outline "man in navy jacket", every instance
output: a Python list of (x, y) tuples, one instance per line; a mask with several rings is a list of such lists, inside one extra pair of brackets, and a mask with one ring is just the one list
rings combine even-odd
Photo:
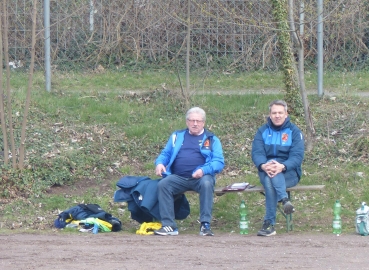
[(158, 182), (158, 197), (162, 228), (153, 232), (157, 235), (178, 235), (178, 231), (174, 214), (174, 197), (179, 194), (192, 190), (199, 193), (200, 201), (200, 235), (209, 236), (214, 235), (210, 227), (212, 217), (213, 197), (214, 188), (216, 180), (215, 175), (221, 172), (224, 167), (224, 160), (222, 146), (220, 140), (212, 133), (204, 128), (206, 119), (206, 115), (204, 110), (198, 107), (195, 107), (188, 110), (186, 114), (186, 121), (187, 129), (176, 131), (172, 133), (165, 147), (157, 158), (155, 162), (156, 167), (155, 174), (164, 178)]
[(304, 155), (304, 140), (303, 135), (299, 128), (291, 122), (288, 115), (286, 102), (282, 100), (275, 100), (270, 103), (269, 108), (269, 116), (266, 124), (262, 125), (257, 131), (252, 144), (252, 159), (258, 170), (260, 181), (265, 190), (266, 204), (266, 212), (262, 228), (257, 235), (260, 236), (269, 236), (277, 234), (274, 227), (276, 218), (277, 205), (279, 201), (282, 202), (285, 214), (292, 214), (295, 210), (287, 195), (286, 188), (296, 186), (300, 180), (301, 174), (301, 166)]

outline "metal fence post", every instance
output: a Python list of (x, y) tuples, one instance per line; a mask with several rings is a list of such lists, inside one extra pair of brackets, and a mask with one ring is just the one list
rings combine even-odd
[(320, 97), (324, 94), (323, 89), (323, 52), (324, 54), (323, 45), (323, 0), (318, 0), (317, 3), (318, 22), (317, 27), (317, 47), (318, 77), (317, 85), (318, 87), (318, 96)]
[(94, 30), (94, 4), (93, 0), (90, 0), (90, 18), (89, 16), (90, 20), (90, 32), (93, 32)]

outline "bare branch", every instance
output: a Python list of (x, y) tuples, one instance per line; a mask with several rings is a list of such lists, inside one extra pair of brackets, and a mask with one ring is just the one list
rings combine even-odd
[(26, 130), (27, 123), (27, 119), (30, 105), (31, 97), (31, 93), (33, 78), (34, 67), (35, 57), (36, 33), (36, 29), (37, 7), (37, 0), (33, 0), (32, 24), (32, 39), (31, 48), (32, 46), (31, 55), (31, 61), (29, 69), (29, 74), (26, 101), (21, 131), (21, 138), (19, 156), (19, 169), (23, 169), (24, 164), (25, 152)]

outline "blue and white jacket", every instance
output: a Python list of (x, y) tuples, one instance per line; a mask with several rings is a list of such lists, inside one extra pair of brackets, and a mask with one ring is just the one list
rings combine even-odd
[(280, 163), (285, 165), (286, 171), (295, 170), (299, 179), (301, 178), (302, 171), (301, 166), (304, 156), (304, 140), (303, 135), (299, 128), (294, 124), (290, 122), (290, 118), (288, 116), (282, 126), (276, 127), (268, 116), (267, 122), (258, 129), (252, 144), (252, 159), (256, 167), (261, 171), (261, 165), (270, 160), (275, 160)]
[[(161, 220), (158, 199), (158, 183), (160, 179), (153, 180), (146, 176), (123, 176), (116, 184), (118, 188), (114, 194), (114, 202), (128, 202), (128, 209), (131, 213), (131, 218), (140, 223), (147, 222), (153, 222), (156, 220)], [(175, 197), (174, 208), (175, 219), (182, 220), (186, 218), (190, 213), (190, 206), (185, 194), (180, 194)]]
[[(224, 160), (222, 146), (220, 140), (212, 133), (206, 130), (205, 130), (203, 134), (203, 139), (201, 145), (199, 145), (201, 153), (205, 159), (205, 164), (198, 167), (193, 171), (195, 171), (198, 169), (202, 169), (204, 175), (210, 175), (214, 176), (222, 171), (224, 167)], [(171, 175), (171, 166), (177, 155), (183, 143), (185, 132), (189, 129), (184, 129), (173, 132), (168, 141), (165, 147), (160, 154), (156, 160), (154, 165), (163, 164), (166, 168), (166, 175)]]

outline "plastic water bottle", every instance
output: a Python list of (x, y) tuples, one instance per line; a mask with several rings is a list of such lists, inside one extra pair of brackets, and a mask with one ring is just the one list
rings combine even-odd
[(333, 208), (333, 212), (334, 216), (333, 221), (333, 233), (338, 235), (341, 234), (342, 230), (342, 221), (340, 216), (341, 212), (341, 205), (339, 200), (336, 200), (336, 201)]
[(240, 215), (240, 220), (239, 224), (240, 230), (240, 234), (248, 234), (248, 227), (247, 210), (246, 205), (244, 200), (243, 199), (240, 205), (239, 211)]

